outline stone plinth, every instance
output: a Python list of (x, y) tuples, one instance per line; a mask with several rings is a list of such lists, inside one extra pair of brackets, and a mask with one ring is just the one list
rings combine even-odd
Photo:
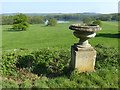
[(70, 66), (71, 70), (74, 70), (76, 67), (78, 71), (81, 72), (90, 71), (94, 71), (95, 62), (96, 56), (96, 52), (93, 48), (88, 42), (88, 39), (95, 37), (96, 34), (95, 31), (98, 31), (102, 29), (98, 26), (100, 25), (90, 24), (74, 24), (70, 26), (69, 29), (74, 30), (73, 35), (78, 38), (80, 39), (78, 43), (74, 44), (71, 48), (71, 59)]
[(96, 52), (92, 47), (90, 48), (85, 49), (87, 48), (79, 48), (75, 46), (77, 45), (73, 45), (72, 47), (71, 45), (71, 56), (70, 69), (73, 70), (76, 68), (77, 68), (79, 72), (92, 71), (94, 71), (95, 61), (96, 56)]

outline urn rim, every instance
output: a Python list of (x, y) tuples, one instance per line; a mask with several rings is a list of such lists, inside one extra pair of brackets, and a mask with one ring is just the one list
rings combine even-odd
[(95, 24), (72, 24), (69, 28), (69, 29), (77, 31), (83, 31), (90, 32), (99, 31), (103, 29), (99, 26), (100, 25)]

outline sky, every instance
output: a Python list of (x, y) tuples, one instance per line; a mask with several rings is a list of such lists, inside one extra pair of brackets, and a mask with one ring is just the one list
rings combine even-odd
[(0, 13), (76, 13), (91, 12), (107, 14), (112, 13), (117, 13), (118, 11), (118, 1), (120, 0), (98, 0), (100, 1), (94, 0), (68, 0), (70, 1), (66, 0), (59, 0), (61, 1), (57, 0), (1, 0), (0, 3)]

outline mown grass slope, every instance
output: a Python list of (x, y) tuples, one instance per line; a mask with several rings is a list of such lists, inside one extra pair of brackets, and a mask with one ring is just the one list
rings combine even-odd
[[(78, 42), (78, 40), (72, 33), (74, 32), (68, 29), (69, 27), (72, 23), (66, 23), (64, 24), (58, 24), (58, 25), (54, 27), (42, 25), (39, 24), (35, 25), (30, 25), (29, 29), (26, 31), (15, 31), (9, 30), (7, 29), (11, 27), (11, 25), (7, 25), (3, 26), (2, 37), (2, 45), (3, 49), (9, 49), (26, 48), (31, 49), (36, 48), (34, 49), (41, 48), (57, 48), (70, 49), (70, 46)], [(107, 46), (118, 47), (118, 35), (116, 35), (118, 32), (118, 27), (117, 22), (102, 22), (103, 24), (102, 29), (103, 27), (102, 31), (97, 32), (97, 34), (96, 38), (90, 39), (89, 42), (94, 46), (98, 44), (103, 44)], [(73, 23), (75, 23), (74, 21)]]

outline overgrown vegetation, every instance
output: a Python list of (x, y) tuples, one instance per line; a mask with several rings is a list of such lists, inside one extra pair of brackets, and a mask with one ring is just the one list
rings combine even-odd
[[(95, 48), (97, 51), (96, 66), (95, 68), (96, 72), (87, 72), (78, 74), (76, 70), (72, 72), (71, 73), (69, 69), (70, 55), (70, 51), (68, 50), (54, 50), (48, 49), (32, 50), (22, 49), (15, 51), (5, 51), (3, 52), (2, 61), (2, 69), (1, 67), (3, 74), (3, 88), (118, 88), (118, 60), (120, 57), (120, 56), (117, 49), (103, 46), (104, 45), (96, 45)], [(114, 75), (114, 79), (113, 77)]]
[[(14, 51), (10, 52), (3, 52), (3, 61), (2, 63), (3, 67), (2, 65), (3, 74), (6, 75), (14, 75), (17, 68), (27, 68), (32, 72), (37, 74), (40, 75), (42, 74), (43, 75), (55, 73), (60, 74), (64, 72), (64, 70), (68, 65), (68, 63), (70, 59), (70, 53), (67, 52), (69, 51), (62, 51), (64, 50), (56, 51), (52, 51), (48, 49), (47, 51), (47, 49), (43, 49), (43, 50), (34, 51), (28, 50), (19, 50), (15, 52)], [(64, 56), (63, 54), (64, 52)]]

